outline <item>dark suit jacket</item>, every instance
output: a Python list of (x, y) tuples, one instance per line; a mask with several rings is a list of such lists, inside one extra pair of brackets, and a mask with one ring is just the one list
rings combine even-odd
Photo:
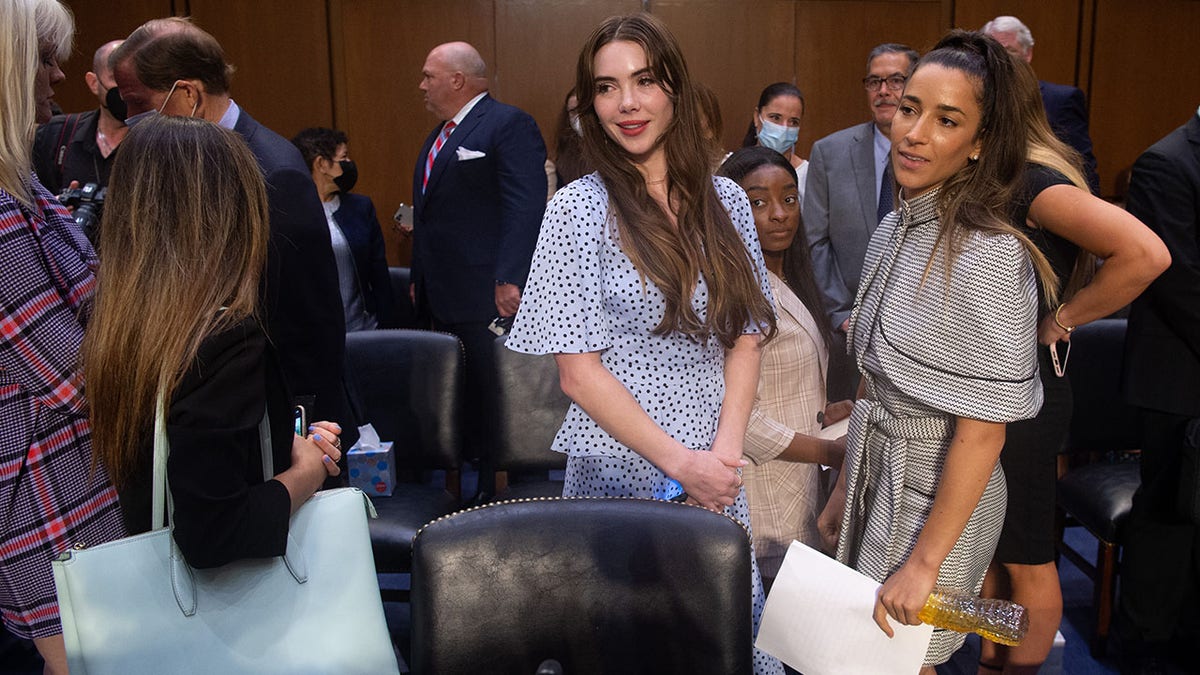
[(1162, 238), (1172, 257), (1171, 265), (1133, 303), (1129, 320), (1125, 347), (1123, 388), (1126, 399), (1133, 405), (1190, 417), (1200, 417), (1200, 117), (1193, 115), (1189, 122), (1150, 147), (1134, 164), (1127, 208)]
[[(413, 182), (414, 205), (412, 278), (427, 306), (419, 309), (445, 323), (487, 322), (496, 316), (495, 285), (498, 280), (524, 287), (546, 202), (545, 146), (535, 121), (526, 113), (484, 95), (453, 132), (435, 159), (425, 194), (421, 189), (427, 154), (441, 130), (441, 124), (430, 133), (418, 157)], [(459, 150), (467, 154), (484, 153), (473, 158), (459, 157)]]
[[(174, 501), (174, 538), (189, 563), (196, 567), (216, 567), (240, 558), (274, 557), (284, 553), (292, 504), (287, 489), (279, 482), (263, 476), (258, 425), (266, 409), (270, 419), (273, 463), (276, 475), (291, 466), (292, 412), (274, 351), (256, 320), (248, 319), (222, 332), (204, 338), (196, 357), (173, 392), (167, 415), (167, 432), (170, 448), (167, 467), (169, 488)], [(151, 529), (153, 434), (149, 423), (138, 447), (138, 464), (129, 481), (120, 491), (120, 502), (128, 531), (134, 535)]]
[(868, 244), (878, 224), (874, 146), (875, 125), (870, 122), (841, 130), (817, 141), (812, 148), (802, 212), (804, 227), (813, 262), (815, 280), (821, 291), (831, 326), (835, 329), (849, 316), (855, 298)]
[(386, 249), (381, 228), (371, 198), (353, 193), (340, 193), (340, 207), (332, 215), (348, 242), (354, 261), (356, 274), (366, 310), (377, 318), (379, 328), (399, 328), (399, 320), (393, 295), (386, 257)]
[(1100, 190), (1096, 159), (1094, 155), (1089, 130), (1089, 120), (1085, 97), (1082, 91), (1076, 87), (1039, 81), (1039, 85), (1047, 117), (1053, 130), (1059, 139), (1076, 150), (1082, 156), (1085, 177), (1093, 193), (1098, 195)]
[(344, 427), (343, 443), (348, 447), (357, 437), (355, 421), (350, 418), (343, 383), (345, 323), (328, 227), (312, 178), (298, 150), (289, 141), (258, 123), (243, 108), (234, 128), (244, 139), (258, 161), (266, 180), (271, 234), (264, 282), (263, 311), (269, 338), (277, 350), (284, 378), (294, 398), (315, 396), (315, 403), (308, 412), (309, 419), (338, 421)]

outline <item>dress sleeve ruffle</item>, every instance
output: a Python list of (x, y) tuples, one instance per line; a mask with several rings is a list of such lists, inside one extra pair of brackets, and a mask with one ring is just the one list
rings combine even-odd
[(612, 343), (604, 309), (601, 261), (601, 249), (605, 244), (605, 230), (609, 214), (607, 193), (594, 173), (570, 184), (557, 192), (545, 211), (528, 279), (507, 345), (510, 350), (531, 354), (596, 352), (609, 348)]
[(889, 279), (875, 347), (882, 374), (903, 392), (951, 415), (1000, 423), (1032, 418), (1042, 405), (1042, 389), (1038, 371), (1036, 350), (1037, 288), (1033, 266), (1023, 246), (1013, 236), (973, 234), (969, 236), (947, 275), (945, 256), (939, 248), (927, 275), (923, 275), (930, 246), (905, 247), (894, 269), (909, 271)]

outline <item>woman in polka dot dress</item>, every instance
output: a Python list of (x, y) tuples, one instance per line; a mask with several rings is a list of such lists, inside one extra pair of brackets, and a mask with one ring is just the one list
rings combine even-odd
[[(598, 170), (561, 189), (547, 207), (529, 279), (507, 347), (524, 353), (555, 353), (563, 389), (574, 400), (553, 447), (568, 455), (564, 495), (677, 498), (727, 513), (749, 526), (748, 508), (738, 469), (743, 466), (742, 443), (757, 385), (760, 340), (775, 330), (768, 282), (747, 197), (733, 181), (711, 177), (709, 159), (712, 148), (705, 136), (696, 90), (674, 36), (654, 16), (641, 14), (608, 19), (591, 35), (579, 57), (576, 88), (585, 154)], [(755, 673), (783, 673), (779, 661), (755, 651)], [(757, 567), (753, 567), (754, 629), (763, 603)]]

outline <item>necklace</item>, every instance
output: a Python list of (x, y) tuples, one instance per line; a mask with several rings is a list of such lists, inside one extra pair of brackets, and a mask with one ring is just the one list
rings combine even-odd
[(98, 129), (97, 130), (97, 144), (103, 156), (107, 158), (113, 151), (114, 147), (103, 132)]

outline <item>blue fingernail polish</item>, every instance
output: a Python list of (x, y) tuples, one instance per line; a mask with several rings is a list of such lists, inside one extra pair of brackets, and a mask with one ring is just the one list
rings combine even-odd
[(322, 440), (322, 438), (320, 434), (314, 434), (312, 438), (315, 440)]
[(330, 457), (328, 455), (324, 455), (323, 458), (323, 462), (328, 463), (332, 461)]

